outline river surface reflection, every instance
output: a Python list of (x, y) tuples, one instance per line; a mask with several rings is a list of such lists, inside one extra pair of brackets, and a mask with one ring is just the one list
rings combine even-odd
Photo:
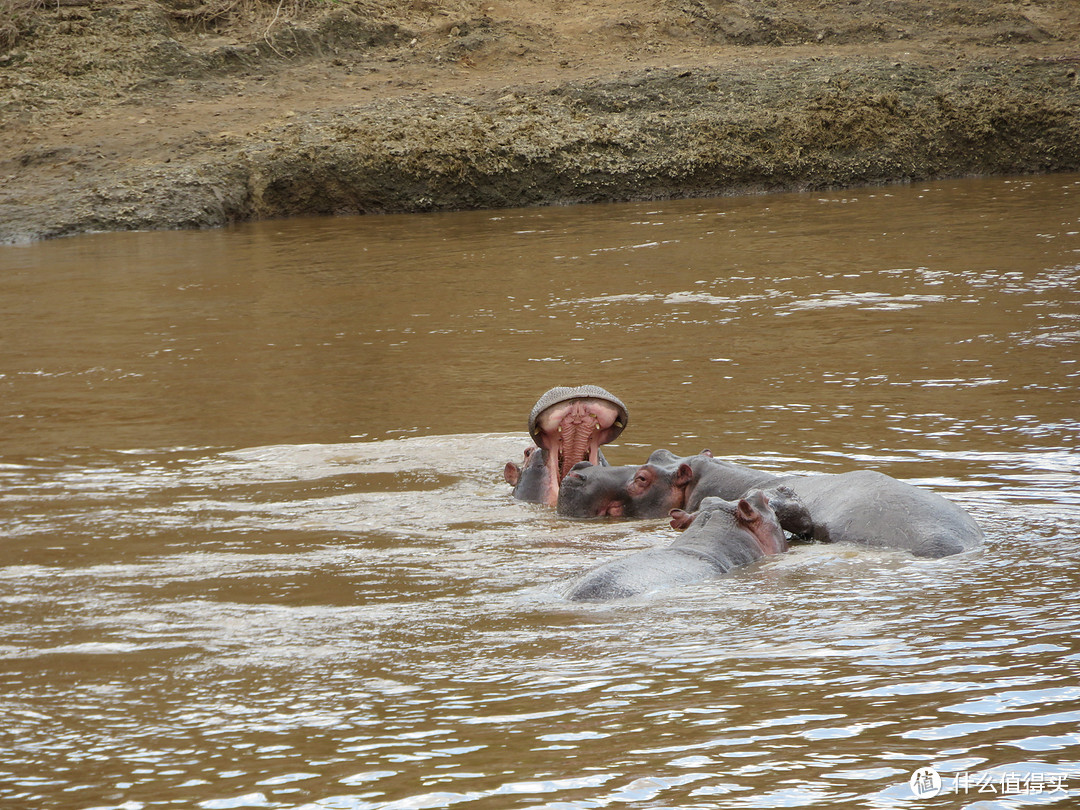
[[(264, 222), (217, 231), (95, 235), (0, 250), (0, 805), (18, 808), (549, 808), (912, 807), (911, 772), (932, 765), (942, 777), (941, 797), (922, 803), (945, 807), (1075, 806), (1080, 792), (1080, 175), (1060, 175), (743, 198), (451, 214)], [(840, 546), (805, 546), (718, 580), (606, 605), (568, 605), (559, 582), (593, 564), (674, 538), (664, 522), (571, 521), (511, 500), (500, 470), (526, 447), (526, 414), (546, 387), (587, 382), (605, 386), (629, 404), (630, 426), (605, 452), (614, 463), (640, 462), (653, 447), (714, 454), (774, 471), (875, 469), (935, 489), (970, 510), (988, 534), (985, 550), (940, 561)]]

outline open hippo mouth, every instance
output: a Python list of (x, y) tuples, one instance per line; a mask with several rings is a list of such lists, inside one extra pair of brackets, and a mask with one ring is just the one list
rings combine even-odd
[(529, 432), (537, 445), (546, 450), (546, 462), (555, 480), (561, 481), (574, 465), (582, 461), (599, 464), (599, 447), (617, 437), (628, 423), (628, 413), (624, 404), (617, 398), (599, 386), (586, 385), (575, 387), (558, 387), (550, 389), (536, 403), (529, 417)]

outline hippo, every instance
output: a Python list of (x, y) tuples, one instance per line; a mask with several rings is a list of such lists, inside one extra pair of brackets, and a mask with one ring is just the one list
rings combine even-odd
[(794, 511), (790, 509), (777, 489), (766, 490), (777, 500), (776, 509), (783, 522), (789, 514), (809, 514), (813, 529), (803, 534), (819, 542), (850, 542), (878, 548), (905, 550), (919, 557), (940, 558), (976, 549), (984, 543), (983, 531), (970, 515), (958, 505), (936, 493), (898, 480), (877, 471), (861, 470), (843, 473), (783, 477), (777, 483), (799, 496)]
[(542, 448), (534, 446), (525, 449), (523, 463), (519, 465), (508, 461), (504, 468), (504, 479), (513, 486), (513, 497), (519, 500), (535, 503), (549, 503), (553, 497), (557, 499), (558, 491), (558, 483), (551, 473), (546, 462), (546, 451)]
[[(716, 577), (769, 555), (778, 554), (788, 549), (784, 533), (765, 493), (757, 489), (736, 501), (713, 498), (705, 499), (695, 516), (676, 509), (672, 516), (672, 526), (686, 531), (666, 548), (644, 550), (601, 565), (581, 575), (568, 585), (567, 598), (572, 601), (600, 601), (632, 597), (660, 588), (692, 583)], [(796, 499), (793, 493), (784, 493), (789, 501)]]
[(561, 480), (574, 465), (585, 460), (600, 467), (607, 464), (599, 448), (619, 435), (628, 423), (628, 412), (622, 401), (604, 389), (593, 385), (572, 387), (554, 387), (544, 393), (533, 407), (528, 420), (528, 430), (537, 447), (526, 450), (524, 465), (506, 464), (503, 477), (514, 487), (514, 498), (556, 506)]
[[(547, 451), (540, 447), (532, 446), (525, 449), (522, 465), (508, 461), (504, 467), (504, 480), (513, 487), (512, 496), (517, 500), (554, 506), (557, 502), (559, 482), (557, 476), (547, 464)], [(602, 452), (597, 452), (597, 466), (605, 468), (608, 464)], [(592, 466), (589, 462), (580, 462), (587, 465)]]
[[(712, 458), (707, 453), (681, 458), (665, 450), (654, 452), (643, 467), (594, 468), (579, 463), (563, 481), (557, 504), (560, 514), (579, 517), (601, 516), (662, 517), (672, 509), (696, 510), (706, 497), (736, 498), (746, 486), (762, 489), (773, 497), (773, 507), (783, 528), (792, 534), (825, 542), (849, 542), (876, 547), (906, 550), (918, 556), (934, 558), (960, 553), (979, 547), (983, 541), (982, 531), (971, 517), (957, 505), (939, 495), (872, 470), (818, 475), (777, 475)], [(778, 488), (784, 485), (799, 498), (797, 503), (789, 502)]]
[(616, 516), (644, 518), (666, 516), (673, 509), (679, 508), (691, 512), (697, 511), (703, 498), (712, 496), (731, 500), (756, 487), (775, 484), (779, 477), (766, 472), (714, 458), (708, 449), (695, 456), (678, 457), (666, 449), (653, 451), (645, 465), (591, 469), (589, 464), (583, 462), (575, 466), (563, 481), (557, 504), (559, 514), (574, 517)]

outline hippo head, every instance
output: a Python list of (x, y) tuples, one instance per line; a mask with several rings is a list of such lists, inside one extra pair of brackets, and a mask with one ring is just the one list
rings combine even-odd
[(796, 539), (805, 540), (817, 539), (823, 542), (829, 542), (827, 527), (816, 525), (809, 511), (803, 502), (791, 488), (781, 485), (765, 491), (766, 495), (784, 530), (793, 535)]
[[(529, 418), (528, 429), (539, 450), (544, 451), (538, 458), (543, 464), (545, 471), (536, 470), (531, 473), (538, 484), (535, 488), (545, 493), (542, 502), (555, 505), (561, 480), (575, 464), (585, 461), (595, 464), (601, 463), (600, 446), (616, 438), (628, 424), (628, 413), (625, 404), (604, 389), (597, 386), (586, 385), (575, 387), (557, 387), (549, 390), (535, 403)], [(524, 468), (519, 468), (518, 478), (524, 478), (537, 454), (533, 452), (527, 459)], [(506, 475), (509, 482), (513, 473), (507, 468)], [(515, 497), (520, 497), (515, 487)]]
[(557, 510), (560, 515), (572, 517), (597, 517), (601, 516), (632, 517), (631, 502), (626, 489), (638, 468), (634, 466), (596, 466), (586, 462), (581, 462), (574, 466), (562, 482), (558, 492)]
[(673, 528), (686, 532), (688, 540), (692, 538), (707, 543), (720, 541), (734, 529), (750, 533), (764, 555), (781, 553), (789, 547), (779, 520), (764, 492), (756, 489), (736, 501), (728, 501), (715, 497), (703, 498), (699, 512), (690, 514), (681, 509), (672, 509), (671, 514), (671, 524)]
[(525, 450), (523, 463), (519, 465), (508, 461), (504, 468), (504, 479), (513, 486), (513, 497), (519, 500), (536, 503), (554, 504), (558, 496), (559, 487), (558, 481), (546, 463), (546, 451), (542, 448), (533, 446)]
[(562, 481), (557, 505), (559, 513), (571, 517), (617, 516), (643, 518), (667, 516), (671, 510), (686, 505), (688, 490), (699, 477), (694, 465), (712, 457), (707, 450), (695, 457), (681, 458), (666, 450), (658, 450), (651, 454), (647, 463), (639, 467), (599, 467), (582, 464), (576, 465)]

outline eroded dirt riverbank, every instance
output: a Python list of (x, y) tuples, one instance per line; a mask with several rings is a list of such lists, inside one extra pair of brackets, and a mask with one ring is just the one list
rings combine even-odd
[(957, 175), (1080, 170), (1080, 20), (1069, 0), (1011, 3), (869, 1), (844, 4), (745, 2), (417, 2), (398, 8), (382, 2), (297, 3), (286, 20), (278, 3), (244, 17), (187, 1), (114, 3), (67, 0), (16, 16), (0, 57), (0, 240), (8, 242), (98, 230), (215, 226), (236, 220), (316, 213), (366, 213), (637, 199), (880, 183)]

